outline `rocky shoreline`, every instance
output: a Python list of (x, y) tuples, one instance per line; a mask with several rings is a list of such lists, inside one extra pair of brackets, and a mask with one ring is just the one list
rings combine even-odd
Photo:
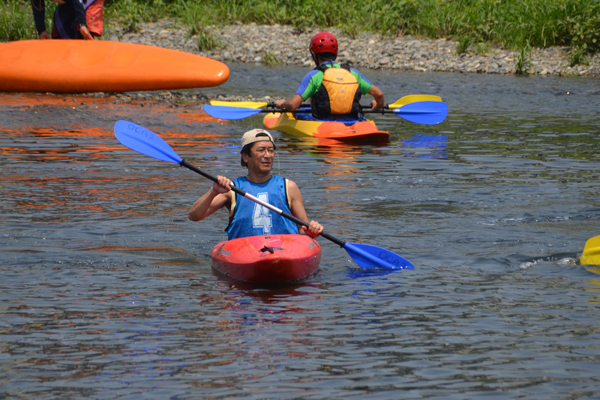
[[(190, 35), (189, 30), (167, 18), (151, 23), (141, 24), (135, 32), (126, 32), (122, 27), (110, 27), (104, 35), (104, 39), (153, 45), (180, 50), (205, 56), (224, 62), (263, 63), (269, 59), (284, 65), (313, 66), (307, 49), (309, 40), (318, 30), (309, 30), (301, 32), (290, 26), (242, 24), (219, 27), (206, 27), (206, 36), (221, 45), (209, 51), (199, 51), (197, 35)], [(476, 53), (476, 47), (467, 53), (457, 54), (457, 41), (442, 39), (427, 39), (408, 36), (393, 38), (382, 38), (377, 35), (363, 33), (354, 39), (332, 28), (340, 44), (340, 52), (338, 59), (360, 69), (409, 70), (427, 72), (459, 72), (463, 73), (514, 74), (517, 54), (513, 51), (496, 48), (480, 48), (481, 54)], [(569, 66), (569, 47), (553, 47), (545, 49), (533, 48), (530, 55), (531, 67), (528, 72), (533, 75), (578, 76), (600, 76), (600, 53), (586, 60), (588, 65)]]
[[(289, 26), (273, 25), (239, 24), (219, 27), (213, 26), (205, 27), (204, 39), (218, 43), (212, 50), (200, 51), (198, 44), (201, 37), (189, 34), (189, 29), (170, 19), (162, 19), (153, 23), (140, 24), (133, 33), (119, 26), (107, 26), (102, 39), (158, 46), (202, 55), (227, 63), (233, 62), (263, 64), (268, 63), (309, 67), (313, 65), (307, 48), (310, 39), (318, 30), (299, 31)], [(476, 47), (467, 53), (457, 54), (457, 41), (442, 39), (437, 40), (407, 36), (392, 38), (382, 38), (377, 35), (363, 33), (356, 38), (352, 38), (336, 29), (331, 29), (338, 39), (340, 46), (339, 61), (346, 62), (359, 69), (399, 70), (427, 72), (447, 72), (515, 75), (518, 54), (512, 51), (496, 48), (480, 48), (481, 54), (475, 53)], [(543, 76), (600, 77), (600, 54), (587, 58), (587, 65), (569, 66), (570, 56), (568, 47), (554, 47), (546, 49), (533, 48), (531, 52), (529, 74)], [(177, 105), (205, 104), (214, 97), (210, 94), (165, 91), (158, 93), (105, 94), (112, 96), (117, 103), (129, 103), (133, 101), (155, 101)], [(215, 98), (233, 101), (255, 100), (264, 101), (269, 98), (254, 99), (238, 96), (219, 96)], [(95, 93), (95, 97), (105, 97), (103, 93)]]

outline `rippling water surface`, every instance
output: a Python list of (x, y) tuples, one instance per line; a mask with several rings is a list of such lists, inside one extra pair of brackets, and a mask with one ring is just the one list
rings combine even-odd
[[(259, 116), (231, 123), (213, 120), (196, 107), (169, 108), (155, 104), (114, 104), (102, 98), (0, 94), (0, 277), (0, 398), (117, 398), (121, 399), (276, 398), (332, 399), (597, 398), (600, 390), (600, 276), (577, 262), (587, 239), (600, 234), (600, 81), (594, 79), (522, 78), (471, 75), (371, 72), (366, 75), (384, 90), (390, 102), (406, 94), (440, 94), (451, 110), (446, 122), (436, 126), (416, 125), (390, 115), (376, 117), (378, 126), (393, 133), (391, 145), (380, 147), (322, 146), (277, 132), (279, 160), (274, 171), (295, 181), (301, 188), (309, 216), (320, 221), (330, 233), (348, 241), (375, 244), (403, 255), (416, 269), (390, 273), (368, 273), (357, 268), (344, 251), (322, 238), (322, 264), (318, 274), (299, 284), (278, 288), (253, 287), (226, 280), (212, 273), (209, 254), (214, 245), (225, 239), (226, 212), (197, 223), (186, 220), (188, 207), (211, 186), (205, 179), (173, 164), (159, 162), (125, 148), (114, 139), (112, 128), (117, 119), (128, 119), (159, 133), (182, 157), (212, 173), (235, 177), (245, 173), (239, 165), (239, 138), (245, 130), (262, 125)], [(232, 77), (223, 87), (203, 90), (211, 93), (289, 96), (306, 71), (298, 68), (270, 69), (233, 64)]]

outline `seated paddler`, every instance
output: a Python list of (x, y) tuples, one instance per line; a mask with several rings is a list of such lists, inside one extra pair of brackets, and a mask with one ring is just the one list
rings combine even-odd
[(213, 183), (212, 187), (200, 198), (193, 205), (189, 211), (189, 219), (193, 221), (199, 221), (211, 215), (221, 208), (226, 208), (229, 212), (229, 224), (226, 229), (229, 240), (243, 237), (276, 234), (294, 234), (303, 233), (315, 238), (323, 231), (323, 227), (316, 221), (310, 221), (308, 228), (301, 225), (301, 229), (292, 221), (230, 190), (231, 184), (264, 201), (304, 221), (308, 221), (301, 193), (297, 185), (293, 181), (271, 174), (276, 148), (272, 136), (268, 131), (261, 129), (254, 129), (244, 133), (242, 139), (241, 166), (247, 168), (247, 174), (232, 181), (223, 176), (218, 176), (218, 183)]
[(358, 119), (363, 117), (360, 102), (362, 96), (369, 93), (374, 99), (370, 102), (370, 106), (373, 110), (385, 108), (385, 98), (382, 90), (370, 82), (358, 71), (352, 68), (347, 64), (339, 64), (335, 61), (338, 53), (338, 42), (334, 35), (328, 32), (322, 32), (315, 35), (311, 40), (309, 48), (312, 57), (316, 65), (315, 69), (309, 72), (303, 79), (295, 94), (289, 99), (281, 99), (275, 102), (276, 107), (289, 112), (296, 110), (305, 102), (310, 100), (310, 111), (314, 120), (341, 120), (350, 118)]

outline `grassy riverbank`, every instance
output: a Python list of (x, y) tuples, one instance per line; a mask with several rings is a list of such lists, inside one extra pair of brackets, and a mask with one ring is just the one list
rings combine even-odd
[[(344, 0), (254, 0), (106, 0), (105, 18), (107, 22), (115, 22), (135, 30), (138, 24), (164, 17), (175, 18), (188, 27), (192, 33), (202, 33), (205, 26), (217, 24), (247, 23), (292, 25), (300, 30), (310, 27), (338, 27), (345, 33), (354, 36), (361, 32), (368, 31), (390, 36), (408, 34), (436, 38), (454, 38), (460, 43), (458, 51), (468, 51), (478, 45), (488, 43), (514, 50), (520, 50), (532, 47), (571, 46), (573, 53), (583, 54), (600, 50), (600, 0), (372, 0), (368, 1)], [(14, 0), (0, 0), (0, 40), (4, 41), (36, 37), (29, 2)], [(48, 0), (46, 5), (51, 7), (52, 2)]]

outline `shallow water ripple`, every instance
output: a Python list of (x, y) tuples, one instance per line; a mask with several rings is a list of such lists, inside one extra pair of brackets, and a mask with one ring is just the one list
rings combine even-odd
[[(44, 104), (25, 95), (0, 95), (0, 192), (0, 397), (48, 399), (82, 398), (115, 399), (279, 398), (332, 399), (598, 398), (600, 280), (594, 270), (577, 262), (586, 240), (600, 233), (600, 120), (596, 111), (600, 89), (594, 80), (464, 76), (449, 74), (392, 74), (379, 71), (371, 77), (388, 93), (428, 93), (441, 95), (452, 110), (446, 122), (437, 126), (414, 125), (388, 115), (377, 120), (378, 126), (393, 133), (390, 146), (324, 146), (275, 132), (279, 156), (274, 170), (299, 184), (309, 216), (320, 221), (331, 234), (351, 242), (375, 244), (401, 254), (417, 268), (393, 273), (360, 271), (345, 252), (322, 238), (323, 255), (320, 271), (304, 282), (280, 288), (250, 286), (215, 275), (210, 266), (211, 247), (225, 239), (226, 213), (218, 213), (200, 224), (187, 221), (187, 209), (211, 184), (186, 169), (153, 160), (119, 146), (111, 130), (118, 119), (130, 119), (162, 135), (182, 157), (216, 175), (239, 176), (239, 133), (260, 123), (257, 118), (228, 124), (208, 119), (197, 109), (113, 105), (91, 99)], [(233, 93), (237, 90), (275, 96), (290, 91), (280, 82), (266, 93), (261, 84), (237, 77), (232, 67), (232, 79), (218, 91)], [(300, 76), (302, 69), (269, 70), (244, 66), (243, 74)]]

